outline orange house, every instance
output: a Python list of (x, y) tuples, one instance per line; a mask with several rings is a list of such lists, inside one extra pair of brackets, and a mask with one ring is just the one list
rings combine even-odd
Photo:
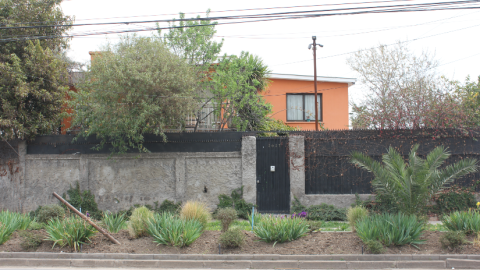
[[(315, 119), (314, 76), (282, 74), (270, 74), (268, 78), (272, 81), (267, 90), (261, 93), (268, 102), (273, 105), (273, 111), (272, 118), (280, 120), (293, 127), (299, 127), (303, 130), (315, 130)], [(325, 129), (349, 129), (348, 94), (348, 87), (355, 84), (356, 78), (325, 77), (317, 76), (317, 96), (319, 111), (318, 119)]]

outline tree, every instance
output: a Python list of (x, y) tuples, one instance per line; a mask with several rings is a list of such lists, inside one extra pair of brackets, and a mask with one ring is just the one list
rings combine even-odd
[(177, 56), (171, 53), (162, 41), (153, 38), (130, 36), (121, 39), (120, 43), (107, 45), (99, 56), (94, 59), (86, 74), (85, 84), (79, 86), (78, 93), (70, 92), (73, 98), (71, 105), (74, 111), (72, 126), (82, 126), (83, 130), (78, 135), (84, 137), (95, 136), (102, 140), (96, 149), (101, 149), (108, 142), (112, 144), (111, 151), (115, 153), (124, 153), (131, 148), (135, 148), (142, 152), (149, 152), (143, 145), (145, 134), (154, 134), (164, 136), (165, 129), (179, 126), (189, 112), (193, 110), (194, 101), (193, 94), (197, 81), (193, 67)]
[[(181, 21), (186, 18), (184, 13), (180, 13), (180, 16), (178, 25), (174, 22), (170, 25), (171, 29), (163, 37), (166, 46), (175, 54), (184, 59), (195, 68), (198, 82), (195, 93), (195, 97), (198, 102), (194, 111), (196, 123), (194, 129), (195, 132), (200, 124), (215, 111), (209, 109), (214, 98), (211, 94), (211, 82), (209, 78), (209, 74), (212, 68), (212, 64), (216, 61), (223, 45), (223, 38), (221, 42), (212, 41), (216, 31), (214, 26), (218, 23), (208, 20), (201, 20), (199, 15), (197, 20)], [(206, 15), (207, 19), (210, 13), (208, 9)], [(161, 36), (161, 30), (159, 30), (157, 35)], [(160, 27), (157, 23), (159, 29)]]
[[(59, 6), (61, 0), (42, 1), (30, 0), (0, 0), (0, 37), (3, 41), (0, 47), (0, 136), (4, 139), (32, 139), (37, 134), (49, 133), (57, 129), (60, 125), (60, 120), (62, 116), (62, 106), (67, 88), (65, 88), (67, 76), (65, 63), (55, 56), (68, 47), (68, 39), (62, 38), (51, 38), (32, 41), (29, 37), (42, 36), (55, 37), (63, 34), (71, 27), (67, 26), (72, 23), (72, 18), (64, 15)], [(11, 28), (29, 25), (24, 22), (41, 22), (45, 25), (52, 25), (56, 27), (27, 28)]]
[(471, 121), (468, 123), (470, 127), (476, 127), (480, 126), (480, 113), (479, 109), (480, 105), (480, 76), (477, 77), (477, 81), (473, 80), (468, 76), (463, 84), (457, 81), (451, 82), (455, 85), (457, 94), (463, 97), (463, 108), (468, 111), (470, 116), (467, 120)]
[(477, 171), (477, 159), (465, 159), (441, 169), (440, 168), (451, 154), (442, 146), (437, 147), (428, 154), (425, 159), (418, 157), (417, 152), (420, 145), (414, 145), (410, 153), (408, 159), (408, 163), (405, 163), (403, 158), (392, 146), (382, 158), (383, 165), (363, 153), (357, 152), (352, 152), (352, 163), (353, 163), (368, 171), (373, 173), (375, 178), (372, 182), (375, 194), (393, 200), (395, 206), (402, 212), (409, 214), (414, 214), (421, 213), (425, 206), (431, 199), (433, 195), (438, 193), (447, 185), (451, 183), (455, 180), (467, 174)]
[(348, 59), (349, 66), (360, 75), (360, 79), (369, 92), (363, 103), (353, 104), (352, 109), (353, 113), (352, 124), (354, 128), (392, 129), (419, 128), (455, 128), (465, 126), (469, 111), (464, 110), (461, 96), (454, 91), (454, 85), (446, 79), (436, 75), (436, 68), (438, 64), (429, 53), (423, 52), (420, 56), (416, 56), (400, 42), (391, 47), (383, 46), (360, 51)]
[[(210, 65), (217, 59), (223, 45), (223, 38), (221, 42), (214, 42), (212, 37), (216, 34), (215, 25), (218, 23), (207, 20), (201, 20), (199, 15), (197, 20), (181, 21), (186, 18), (184, 13), (180, 13), (180, 20), (178, 25), (174, 22), (169, 26), (174, 28), (170, 29), (168, 33), (163, 36), (165, 42), (168, 48), (172, 50), (172, 52), (186, 60), (190, 64), (195, 65), (196, 67), (205, 71), (209, 69)], [(208, 18), (210, 10), (207, 10), (206, 14), (206, 18)], [(161, 29), (157, 32), (161, 37)], [(157, 23), (157, 27), (160, 28), (160, 27)]]
[(224, 56), (215, 69), (215, 72), (211, 74), (211, 92), (214, 96), (216, 107), (215, 112), (220, 119), (219, 129), (222, 130), (227, 126), (233, 126), (240, 130), (258, 130), (262, 127), (266, 126), (268, 119), (267, 115), (271, 113), (271, 105), (265, 101), (259, 92), (264, 91), (270, 82), (266, 77), (269, 72), (268, 68), (258, 56), (251, 55), (247, 52), (242, 52), (240, 56)]

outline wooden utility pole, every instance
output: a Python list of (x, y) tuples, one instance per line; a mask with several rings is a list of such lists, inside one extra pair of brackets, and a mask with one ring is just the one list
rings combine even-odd
[(54, 191), (53, 196), (55, 197), (59, 200), (64, 204), (76, 214), (80, 216), (81, 218), (87, 222), (104, 235), (111, 241), (116, 244), (121, 245), (121, 243), (114, 238), (106, 231), (102, 228), (97, 225), (93, 222), (86, 216), (80, 212), (69, 203), (56, 193)]
[(315, 130), (317, 131), (319, 130), (318, 125), (318, 109), (317, 90), (317, 81), (316, 62), (316, 46), (319, 45), (317, 46), (323, 47), (323, 45), (319, 44), (316, 44), (316, 36), (312, 36), (313, 41), (313, 45), (314, 63), (314, 86), (315, 92), (314, 96), (315, 102)]

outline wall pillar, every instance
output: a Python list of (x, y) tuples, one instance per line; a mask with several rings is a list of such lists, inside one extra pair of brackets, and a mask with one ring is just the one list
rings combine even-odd
[(305, 145), (304, 136), (298, 136), (294, 135), (289, 137), (289, 152), (290, 160), (289, 158), (290, 174), (290, 181), (291, 201), (293, 202), (294, 198), (296, 197), (300, 199), (305, 196)]
[(241, 157), (242, 155), (242, 184), (244, 188), (243, 191), (243, 197), (246, 202), (256, 204), (256, 142), (256, 138), (253, 136), (247, 136), (242, 138)]

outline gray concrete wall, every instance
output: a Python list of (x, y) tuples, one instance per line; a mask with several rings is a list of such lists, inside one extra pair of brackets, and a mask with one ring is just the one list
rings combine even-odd
[[(206, 202), (213, 211), (218, 203), (218, 194), (231, 194), (231, 191), (242, 186), (245, 177), (242, 171), (242, 156), (240, 152), (190, 153), (191, 152), (171, 153), (131, 154), (115, 156), (110, 159), (108, 155), (95, 154), (61, 155), (27, 155), (24, 142), (19, 148), (21, 151), (19, 161), (14, 165), (20, 169), (12, 176), (9, 172), (4, 176), (0, 173), (0, 209), (7, 209), (25, 212), (35, 210), (38, 206), (59, 203), (52, 195), (53, 191), (62, 194), (78, 182), (82, 190), (90, 189), (94, 195), (100, 209), (114, 211), (126, 209), (135, 204), (148, 204), (153, 205), (157, 200), (160, 204), (165, 198), (173, 201), (200, 200)], [(0, 165), (0, 172), (4, 167)]]
[[(25, 142), (19, 142), (17, 149), (13, 156), (4, 157), (2, 152), (2, 159), (0, 165), (0, 210), (7, 209), (14, 211), (22, 211), (23, 194), (24, 176), (24, 169), (23, 171), (25, 160), (26, 146)], [(5, 145), (6, 148), (11, 146)]]

